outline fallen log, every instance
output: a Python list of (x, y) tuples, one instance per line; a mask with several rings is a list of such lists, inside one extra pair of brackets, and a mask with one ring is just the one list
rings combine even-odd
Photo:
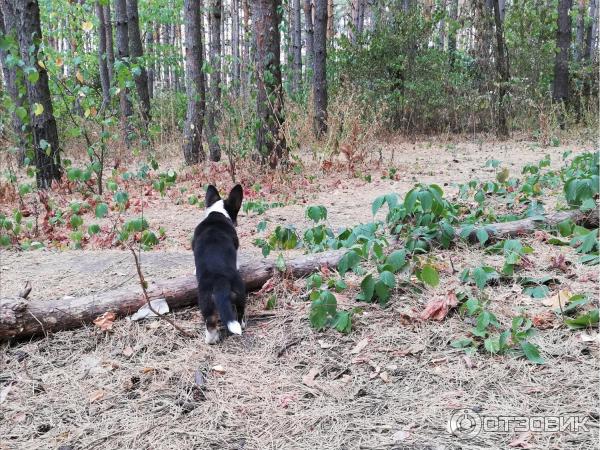
[[(536, 218), (529, 218), (513, 221), (490, 224), (474, 228), (468, 235), (467, 240), (472, 243), (478, 242), (477, 233), (480, 229), (485, 229), (488, 234), (490, 239), (495, 240), (529, 234), (533, 233), (537, 229), (551, 227), (556, 225), (566, 220), (571, 220), (576, 224), (590, 228), (598, 228), (599, 224), (599, 210), (595, 209), (590, 211), (584, 212), (578, 210), (560, 211)], [(457, 234), (460, 231), (456, 230)]]
[[(21, 297), (9, 298), (0, 298), (0, 339), (20, 338), (79, 327), (91, 323), (99, 316), (108, 311), (112, 311), (118, 317), (126, 316), (135, 312), (146, 303), (141, 287), (136, 285), (107, 292), (80, 297), (49, 300), (27, 300)], [(578, 211), (564, 211), (547, 215), (542, 220), (526, 219), (483, 226), (492, 240), (532, 233), (543, 226), (555, 225), (565, 220), (570, 219), (579, 224), (583, 224), (589, 227), (598, 227), (598, 210), (585, 213)], [(150, 299), (165, 298), (171, 310), (195, 304), (197, 283), (195, 276), (191, 275), (168, 280), (149, 283), (148, 294)], [(346, 249), (308, 255), (286, 261), (287, 269), (294, 278), (303, 277), (326, 265), (335, 268)], [(260, 288), (277, 271), (274, 262), (266, 260), (242, 261), (240, 271), (248, 289), (253, 290)], [(467, 240), (477, 242), (477, 230), (473, 229)]]
[[(36, 335), (42, 335), (54, 331), (72, 329), (91, 323), (98, 317), (110, 310), (118, 317), (123, 317), (134, 313), (147, 302), (140, 286), (136, 285), (106, 292), (74, 298), (65, 298), (49, 300), (27, 300), (21, 297), (7, 298), (0, 298), (0, 339), (21, 338)], [(195, 304), (197, 293), (197, 283), (195, 275), (189, 275), (168, 280), (149, 283), (147, 291), (150, 299), (165, 298), (171, 310)], [(345, 251), (339, 250), (300, 257), (285, 262), (287, 269), (293, 277), (302, 277), (317, 270), (324, 265), (335, 266)], [(261, 287), (277, 270), (273, 261), (259, 260), (255, 261), (243, 261), (239, 269), (249, 291)]]

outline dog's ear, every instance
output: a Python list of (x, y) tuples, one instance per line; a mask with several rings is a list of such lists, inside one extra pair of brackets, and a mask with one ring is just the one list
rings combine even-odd
[(206, 192), (205, 199), (205, 207), (208, 208), (218, 201), (222, 199), (221, 198), (217, 190), (213, 185), (209, 185)]
[(237, 225), (237, 216), (242, 204), (243, 196), (243, 190), (241, 185), (237, 184), (230, 192), (227, 199), (224, 203), (225, 203), (225, 208), (227, 211), (234, 224)]

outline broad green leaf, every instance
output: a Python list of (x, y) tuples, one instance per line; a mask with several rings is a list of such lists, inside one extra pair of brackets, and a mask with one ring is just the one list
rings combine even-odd
[(95, 210), (95, 215), (97, 218), (101, 218), (105, 217), (108, 213), (109, 209), (108, 205), (105, 203), (100, 203), (96, 205)]
[(592, 326), (596, 326), (599, 322), (599, 309), (597, 308), (586, 313), (581, 315), (574, 319), (565, 319), (565, 324), (571, 328), (574, 329), (586, 328)]
[(435, 287), (439, 286), (439, 275), (437, 271), (433, 266), (429, 265), (425, 265), (419, 273), (419, 279), (430, 286)]
[(40, 116), (44, 111), (44, 106), (38, 103), (34, 103), (33, 107), (33, 111), (36, 116)]
[(522, 350), (527, 359), (532, 362), (538, 364), (544, 364), (544, 360), (540, 355), (538, 348), (534, 345), (526, 341), (522, 341), (520, 344)]
[(380, 275), (380, 279), (384, 284), (390, 288), (394, 288), (395, 286), (395, 278), (394, 274), (388, 271), (383, 271)]

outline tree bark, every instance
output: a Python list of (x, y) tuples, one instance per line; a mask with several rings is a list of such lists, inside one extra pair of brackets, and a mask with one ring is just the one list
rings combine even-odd
[[(327, 40), (332, 40), (335, 34), (334, 19), (334, 0), (326, 0), (326, 26), (327, 24), (326, 32), (326, 36)], [(317, 4), (317, 0), (313, 0), (315, 1), (315, 8)], [(315, 15), (317, 14), (315, 9)]]
[[(572, 5), (572, 0), (559, 0), (558, 5), (558, 11), (557, 46), (558, 51), (556, 54), (554, 69), (553, 100), (558, 103), (567, 104), (569, 97), (569, 49), (571, 42), (571, 22), (569, 12)], [(564, 118), (561, 113), (560, 122), (561, 128), (564, 128)]]
[(293, 49), (293, 91), (296, 95), (301, 91), (302, 83), (302, 50), (301, 27), (301, 13), (300, 0), (293, 0), (293, 43), (292, 41)]
[(256, 133), (256, 148), (264, 164), (267, 162), (271, 168), (275, 168), (284, 156), (286, 148), (285, 137), (281, 129), (283, 122), (283, 109), (282, 78), (280, 62), (280, 37), (279, 28), (281, 9), (281, 0), (257, 0), (252, 3), (252, 16), (255, 29), (256, 51), (255, 58), (257, 91), (257, 113), (260, 123)]
[(134, 68), (133, 73), (137, 91), (140, 102), (140, 113), (143, 124), (147, 127), (151, 117), (151, 109), (148, 85), (148, 75), (143, 60), (143, 48), (139, 26), (138, 5), (137, 0), (126, 0), (127, 14), (127, 22), (129, 41), (129, 51)]
[(107, 107), (110, 102), (110, 81), (107, 60), (107, 54), (106, 50), (107, 46), (106, 31), (104, 15), (104, 9), (98, 0), (95, 4), (96, 13), (98, 20), (98, 58), (99, 72), (102, 90), (102, 107)]
[(313, 18), (313, 7), (312, 0), (304, 0), (305, 33), (306, 59), (306, 63), (305, 63), (307, 79), (311, 79), (314, 69), (313, 65), (314, 63), (314, 41)]
[(14, 111), (12, 115), (12, 125), (15, 135), (15, 142), (17, 149), (17, 162), (20, 168), (24, 165), (25, 155), (27, 144), (26, 134), (29, 127), (22, 121), (16, 111), (24, 108), (26, 112), (29, 108), (25, 86), (25, 83), (22, 70), (15, 65), (8, 64), (7, 59), (10, 53), (17, 60), (20, 58), (18, 46), (18, 20), (12, 0), (0, 0), (0, 34), (13, 37), (18, 47), (11, 49), (6, 49), (0, 48), (0, 57), (6, 89), (14, 106)]
[(497, 136), (502, 139), (508, 138), (509, 132), (507, 123), (506, 102), (506, 97), (510, 75), (509, 74), (508, 59), (504, 41), (503, 26), (500, 7), (499, 0), (494, 0), (494, 14), (496, 33), (497, 52), (496, 56), (496, 68), (498, 76), (498, 82), (497, 125)]
[(326, 55), (327, 43), (326, 36), (327, 14), (327, 0), (315, 0), (314, 46), (313, 94), (314, 112), (314, 131), (316, 136), (320, 138), (327, 132), (327, 106), (328, 100), (326, 70)]
[[(115, 10), (116, 37), (117, 43), (117, 61), (121, 64), (129, 66), (129, 47), (128, 24), (126, 0), (115, 0), (114, 4)], [(129, 90), (124, 83), (119, 85), (120, 90), (119, 95), (120, 101), (121, 119), (124, 142), (129, 145), (132, 131), (130, 118), (133, 113), (132, 105), (129, 94)]]
[(250, 69), (250, 27), (249, 23), (250, 15), (250, 9), (248, 4), (248, 0), (242, 0), (243, 20), (242, 52), (241, 84), (242, 91), (245, 96), (248, 94), (248, 89), (251, 70)]
[(448, 48), (449, 60), (451, 69), (453, 69), (455, 64), (457, 45), (457, 37), (456, 22), (458, 19), (458, 0), (450, 0), (450, 8), (449, 12), (450, 22), (450, 28), (448, 38)]
[(30, 107), (30, 124), (33, 137), (34, 155), (36, 170), (36, 181), (39, 189), (49, 189), (53, 180), (60, 180), (62, 173), (60, 161), (60, 148), (56, 121), (54, 115), (49, 86), (48, 74), (44, 65), (40, 65), (37, 58), (42, 38), (39, 6), (37, 0), (18, 0), (16, 4), (16, 12), (19, 19), (19, 44), (21, 57), (27, 66), (31, 67), (37, 71), (38, 78), (36, 82), (26, 81), (27, 95)]
[(148, 95), (151, 101), (154, 97), (154, 90), (156, 67), (156, 56), (154, 50), (154, 27), (152, 23), (149, 23), (146, 34), (146, 54), (150, 57), (150, 61), (148, 67)]
[[(91, 323), (99, 316), (111, 310), (118, 317), (130, 315), (146, 304), (140, 285), (77, 298), (52, 300), (25, 300), (21, 298), (0, 298), (0, 339), (23, 338), (35, 335), (42, 335), (50, 332), (75, 328)], [(578, 210), (557, 212), (546, 216), (543, 220), (526, 219), (487, 225), (483, 227), (492, 239), (496, 240), (530, 234), (544, 226), (552, 226), (569, 219), (578, 224), (590, 227), (598, 227), (598, 209), (585, 213)], [(152, 283), (147, 287), (150, 299), (165, 298), (171, 309), (194, 305), (197, 298), (197, 279), (193, 274), (170, 280)], [(295, 278), (304, 277), (324, 266), (336, 267), (347, 249), (332, 251), (308, 255), (286, 261), (286, 271)], [(248, 290), (256, 290), (278, 273), (275, 262), (268, 260), (249, 259), (241, 262), (240, 272)], [(473, 243), (477, 243), (477, 230), (473, 230), (467, 239)], [(198, 2), (200, 0), (186, 0), (186, 4)], [(455, 240), (459, 235), (459, 230), (455, 230)]]
[(232, 91), (235, 95), (239, 94), (240, 88), (240, 32), (239, 9), (239, 0), (232, 0), (231, 7), (232, 26), (231, 33), (232, 65)]
[(184, 130), (183, 152), (186, 164), (191, 165), (204, 160), (205, 156), (202, 144), (202, 133), (205, 103), (205, 87), (202, 69), (203, 64), (201, 0), (185, 0), (184, 5), (185, 38), (186, 58), (186, 94), (188, 101), (186, 119)]
[(103, 7), (103, 14), (105, 29), (106, 44), (107, 64), (109, 79), (109, 84), (112, 84), (114, 80), (114, 76), (113, 74), (115, 58), (114, 55), (114, 49), (113, 30), (110, 4), (108, 1)]
[(218, 127), (220, 117), (221, 89), (221, 28), (222, 0), (210, 0), (210, 5), (209, 10), (210, 20), (209, 24), (210, 30), (210, 64), (212, 70), (210, 74), (210, 96), (207, 105), (207, 137), (209, 149), (209, 157), (211, 161), (219, 161), (221, 157), (221, 150), (219, 142)]

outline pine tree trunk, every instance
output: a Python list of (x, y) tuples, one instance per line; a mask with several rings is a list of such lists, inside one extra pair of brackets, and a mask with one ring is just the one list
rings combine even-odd
[[(20, 168), (24, 165), (25, 153), (27, 142), (26, 135), (27, 131), (24, 131), (23, 127), (29, 128), (19, 117), (17, 113), (17, 108), (23, 108), (27, 111), (29, 107), (26, 94), (19, 93), (19, 86), (24, 84), (23, 72), (15, 66), (11, 66), (6, 62), (10, 52), (0, 47), (0, 57), (6, 89), (15, 108), (12, 117), (12, 125), (16, 138), (15, 140), (17, 148), (17, 162)], [(18, 42), (18, 20), (12, 0), (0, 0), (0, 35), (12, 36)], [(10, 55), (17, 60), (21, 57), (18, 53)]]
[[(127, 16), (126, 0), (115, 0), (114, 4), (115, 10), (116, 37), (117, 43), (117, 53), (116, 58), (120, 63), (128, 65), (129, 51), (129, 42)], [(133, 112), (132, 105), (129, 95), (129, 89), (123, 84), (119, 86), (120, 90), (119, 94), (120, 100), (121, 119), (124, 141), (129, 146), (132, 131), (130, 122), (130, 118)]]
[(188, 101), (186, 119), (184, 130), (183, 152), (186, 164), (191, 165), (204, 160), (205, 156), (202, 144), (202, 133), (205, 103), (205, 85), (202, 71), (203, 61), (201, 15), (201, 0), (184, 0), (185, 42), (186, 56), (186, 94)]
[(127, 21), (129, 40), (129, 49), (132, 62), (135, 66), (134, 73), (134, 78), (138, 95), (140, 102), (140, 114), (143, 122), (147, 128), (151, 117), (150, 100), (148, 85), (148, 75), (142, 59), (143, 55), (143, 48), (139, 26), (138, 5), (137, 0), (126, 0), (127, 12)]
[(300, 0), (293, 0), (293, 91), (297, 94), (301, 91), (302, 79), (302, 50), (301, 27), (301, 13)]
[(509, 73), (508, 60), (505, 48), (503, 29), (499, 0), (494, 0), (494, 5), (493, 3), (496, 34), (497, 51), (496, 56), (496, 68), (499, 81), (497, 110), (497, 136), (503, 139), (507, 138), (509, 134), (507, 122), (506, 109), (506, 97), (509, 80)]
[(241, 0), (242, 2), (243, 17), (242, 56), (241, 83), (242, 91), (245, 97), (247, 96), (250, 76), (250, 28), (249, 24), (250, 14), (250, 9), (248, 4), (248, 0)]
[[(335, 34), (334, 21), (334, 0), (327, 0), (326, 9), (326, 26), (327, 24), (326, 33), (327, 40), (332, 40)], [(315, 12), (316, 10), (317, 0), (313, 0), (315, 1)], [(315, 22), (317, 20), (315, 17)], [(316, 28), (316, 22), (315, 25)]]
[(457, 46), (457, 31), (454, 22), (456, 22), (458, 18), (458, 0), (450, 0), (450, 5), (449, 16), (451, 20), (449, 33), (448, 38), (448, 46), (449, 60), (451, 69), (454, 68)]
[(209, 14), (210, 20), (210, 62), (212, 70), (210, 74), (210, 96), (207, 105), (207, 137), (209, 148), (209, 157), (211, 161), (219, 161), (221, 157), (221, 152), (218, 133), (218, 125), (220, 117), (221, 87), (221, 26), (222, 0), (210, 0)]
[(280, 60), (280, 35), (279, 30), (281, 7), (281, 0), (257, 0), (252, 2), (252, 13), (255, 35), (256, 46), (255, 57), (257, 93), (257, 113), (260, 123), (256, 135), (256, 146), (263, 163), (267, 162), (271, 168), (275, 168), (284, 156), (286, 148), (285, 137), (281, 129), (283, 122), (282, 110), (283, 104), (282, 78)]
[(104, 10), (99, 1), (96, 1), (95, 6), (96, 13), (98, 20), (98, 58), (99, 72), (102, 90), (102, 107), (104, 108), (108, 106), (110, 102), (110, 80), (108, 70), (106, 46), (107, 46), (105, 22), (104, 17)]
[(326, 72), (326, 59), (327, 37), (326, 33), (327, 19), (327, 0), (315, 0), (314, 46), (314, 62), (313, 85), (314, 119), (314, 132), (317, 137), (322, 137), (327, 130), (327, 101), (328, 103)]
[(115, 59), (114, 52), (113, 28), (112, 23), (111, 11), (109, 1), (103, 7), (103, 14), (105, 29), (106, 44), (107, 64), (109, 80), (109, 85), (114, 82), (114, 77), (113, 72)]
[(22, 60), (30, 67), (36, 68), (38, 76), (37, 82), (26, 81), (27, 94), (30, 107), (30, 124), (33, 137), (33, 144), (35, 151), (36, 178), (38, 189), (49, 189), (53, 180), (60, 180), (62, 173), (60, 162), (60, 151), (57, 126), (54, 116), (49, 87), (48, 76), (45, 66), (38, 64), (37, 57), (42, 38), (39, 6), (37, 0), (17, 0), (16, 5), (16, 13), (18, 17), (19, 46)]
[(313, 64), (314, 66), (314, 41), (313, 18), (313, 9), (312, 0), (304, 0), (305, 33), (306, 57), (305, 71), (308, 79), (312, 79), (312, 75), (314, 71)]
[(154, 88), (156, 67), (156, 58), (154, 50), (154, 27), (152, 23), (149, 23), (147, 28), (146, 37), (146, 54), (150, 57), (150, 61), (148, 67), (148, 94), (150, 99), (154, 99)]
[[(559, 0), (558, 5), (557, 53), (556, 54), (554, 69), (553, 100), (564, 105), (569, 101), (569, 49), (571, 42), (571, 22), (569, 14), (572, 4), (572, 0)], [(560, 114), (559, 120), (561, 128), (565, 127), (564, 119), (564, 115)]]
[(234, 95), (239, 94), (240, 88), (240, 36), (239, 7), (239, 0), (232, 0), (231, 8), (232, 8), (231, 14), (232, 20), (231, 41), (233, 65), (232, 82), (232, 91)]

